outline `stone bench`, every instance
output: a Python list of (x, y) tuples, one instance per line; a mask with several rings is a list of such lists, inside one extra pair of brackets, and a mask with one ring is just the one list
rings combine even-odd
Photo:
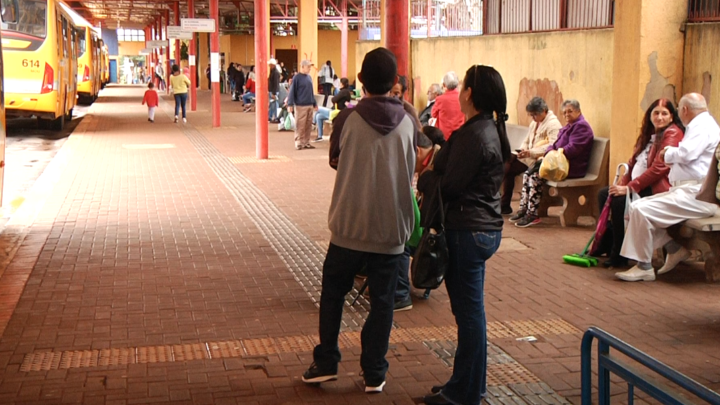
[(597, 196), (600, 189), (608, 185), (609, 139), (596, 137), (595, 136), (587, 173), (583, 178), (565, 180), (560, 182), (547, 181), (544, 189), (539, 211), (539, 216), (547, 216), (548, 207), (561, 205), (560, 220), (563, 227), (577, 225), (577, 221), (580, 216), (590, 216), (594, 218), (598, 218), (600, 206), (598, 208)]
[[(609, 159), (609, 145), (607, 139), (595, 137), (587, 174), (584, 178), (566, 180), (561, 182), (548, 181), (544, 190), (539, 211), (539, 216), (547, 216), (548, 207), (561, 206), (560, 218), (562, 226), (576, 225), (579, 216), (590, 216), (597, 218), (600, 209), (597, 205), (597, 195), (599, 190), (608, 184), (607, 171)], [(506, 125), (508, 136), (512, 150), (519, 149), (530, 128), (517, 125)], [(522, 193), (522, 175), (518, 175), (515, 181), (515, 192)]]
[(713, 282), (720, 281), (720, 234), (715, 232), (720, 232), (720, 210), (718, 210), (714, 216), (709, 218), (688, 220), (682, 223), (668, 229), (670, 235), (679, 243), (688, 249), (695, 250), (699, 250), (705, 263), (704, 267), (707, 281)]

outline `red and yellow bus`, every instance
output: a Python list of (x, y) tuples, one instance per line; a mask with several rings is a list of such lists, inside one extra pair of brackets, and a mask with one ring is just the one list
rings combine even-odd
[(4, 62), (4, 102), (7, 118), (24, 117), (36, 117), (43, 123), (48, 123), (53, 130), (62, 130), (66, 119), (71, 119), (76, 100), (76, 86), (77, 64), (75, 56), (77, 39), (74, 35), (74, 26), (72, 17), (58, 0), (2, 0), (2, 10), (0, 17), (3, 26), (2, 51)]
[(86, 20), (65, 4), (60, 3), (61, 7), (71, 16), (78, 41), (77, 56), (77, 89), (78, 103), (88, 105), (92, 104), (97, 98), (101, 89), (102, 82), (101, 51), (101, 42), (99, 29), (95, 28)]

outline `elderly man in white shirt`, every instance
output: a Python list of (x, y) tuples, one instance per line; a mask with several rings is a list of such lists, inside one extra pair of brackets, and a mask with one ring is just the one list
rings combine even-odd
[[(718, 177), (712, 175), (718, 169), (710, 166), (720, 139), (720, 128), (707, 109), (707, 104), (702, 94), (693, 93), (682, 96), (678, 108), (679, 116), (686, 128), (685, 136), (677, 147), (667, 147), (660, 155), (671, 168), (669, 178), (672, 185), (670, 191), (641, 199), (631, 204), (629, 224), (620, 255), (638, 262), (636, 266), (624, 272), (615, 273), (617, 278), (626, 281), (655, 281), (655, 274), (651, 263), (653, 250), (665, 246), (668, 252), (664, 265), (658, 271), (658, 275), (668, 272), (681, 262), (690, 256), (689, 251), (672, 240), (665, 229), (688, 219), (696, 219), (709, 217), (715, 214), (718, 204), (697, 199), (704, 180)], [(716, 183), (709, 186), (715, 189)]]

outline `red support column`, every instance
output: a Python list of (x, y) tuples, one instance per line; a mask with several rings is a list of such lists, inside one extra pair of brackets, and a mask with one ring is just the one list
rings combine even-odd
[[(151, 74), (153, 83), (155, 84), (155, 88), (159, 91), (159, 83), (155, 75), (155, 68), (159, 61), (159, 54), (158, 49), (153, 47), (153, 70)], [(152, 40), (157, 40), (158, 26), (158, 17), (155, 17), (155, 20), (152, 26)]]
[(163, 40), (166, 41), (165, 46), (166, 51), (165, 72), (165, 78), (166, 84), (167, 94), (170, 94), (170, 80), (171, 70), (170, 53), (170, 49), (169, 40), (167, 34), (167, 26), (170, 25), (170, 10), (166, 8), (165, 13), (165, 24), (161, 27), (163, 35)]
[(348, 32), (349, 28), (348, 24), (347, 7), (347, 0), (341, 0), (340, 4), (342, 21), (341, 28), (341, 77), (347, 77), (348, 67)]
[[(196, 33), (193, 33), (193, 38), (189, 44), (189, 57), (191, 89), (190, 90), (190, 103), (191, 111), (197, 111), (197, 99), (196, 101), (197, 91), (196, 74), (197, 70), (195, 57), (196, 59)], [(195, 18), (194, 0), (188, 0), (188, 18)]]
[[(153, 69), (152, 64), (152, 54), (148, 54), (146, 57), (146, 74), (145, 72), (146, 78), (149, 75), (152, 79), (152, 73)], [(148, 48), (147, 43), (148, 39), (149, 41), (151, 37), (151, 30), (150, 26), (146, 26), (144, 29), (145, 41), (145, 46), (146, 50)]]
[(255, 47), (256, 103), (256, 157), (259, 159), (268, 159), (268, 109), (269, 105), (268, 82), (268, 57), (267, 53), (268, 39), (267, 22), (269, 18), (267, 4), (267, 0), (254, 0)]
[(219, 0), (209, 0), (210, 18), (215, 20), (215, 31), (211, 33), (211, 79), (212, 95), (211, 99), (212, 113), (212, 127), (221, 127), (220, 88), (220, 76), (219, 71), (220, 67), (219, 48), (219, 20), (218, 16), (219, 12)]
[[(175, 64), (181, 66), (180, 40), (176, 39), (174, 44), (175, 60)], [(174, 17), (174, 26), (180, 26), (180, 25), (179, 2), (176, 1), (173, 5)]]
[[(409, 76), (409, 47), (410, 43), (409, 22), (409, 0), (391, 0), (385, 2), (385, 15), (390, 17), (385, 19), (385, 30), (386, 36), (385, 43), (387, 48), (396, 55), (398, 70), (398, 75), (402, 75), (408, 77), (408, 83), (412, 82)], [(409, 99), (411, 93), (409, 90), (405, 96)]]

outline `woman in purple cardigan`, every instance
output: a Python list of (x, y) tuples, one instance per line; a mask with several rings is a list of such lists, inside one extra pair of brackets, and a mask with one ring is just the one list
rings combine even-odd
[[(562, 113), (567, 123), (559, 132), (556, 142), (548, 147), (546, 152), (563, 148), (563, 152), (569, 163), (569, 173), (567, 178), (583, 178), (586, 174), (592, 149), (594, 136), (592, 129), (584, 118), (580, 109), (580, 103), (576, 100), (565, 100), (562, 105)], [(539, 167), (541, 159), (535, 166), (527, 170), (523, 176), (523, 188), (521, 196), (520, 209), (510, 220), (518, 227), (528, 227), (540, 223), (538, 211), (542, 194), (542, 189), (545, 181), (539, 177)]]

